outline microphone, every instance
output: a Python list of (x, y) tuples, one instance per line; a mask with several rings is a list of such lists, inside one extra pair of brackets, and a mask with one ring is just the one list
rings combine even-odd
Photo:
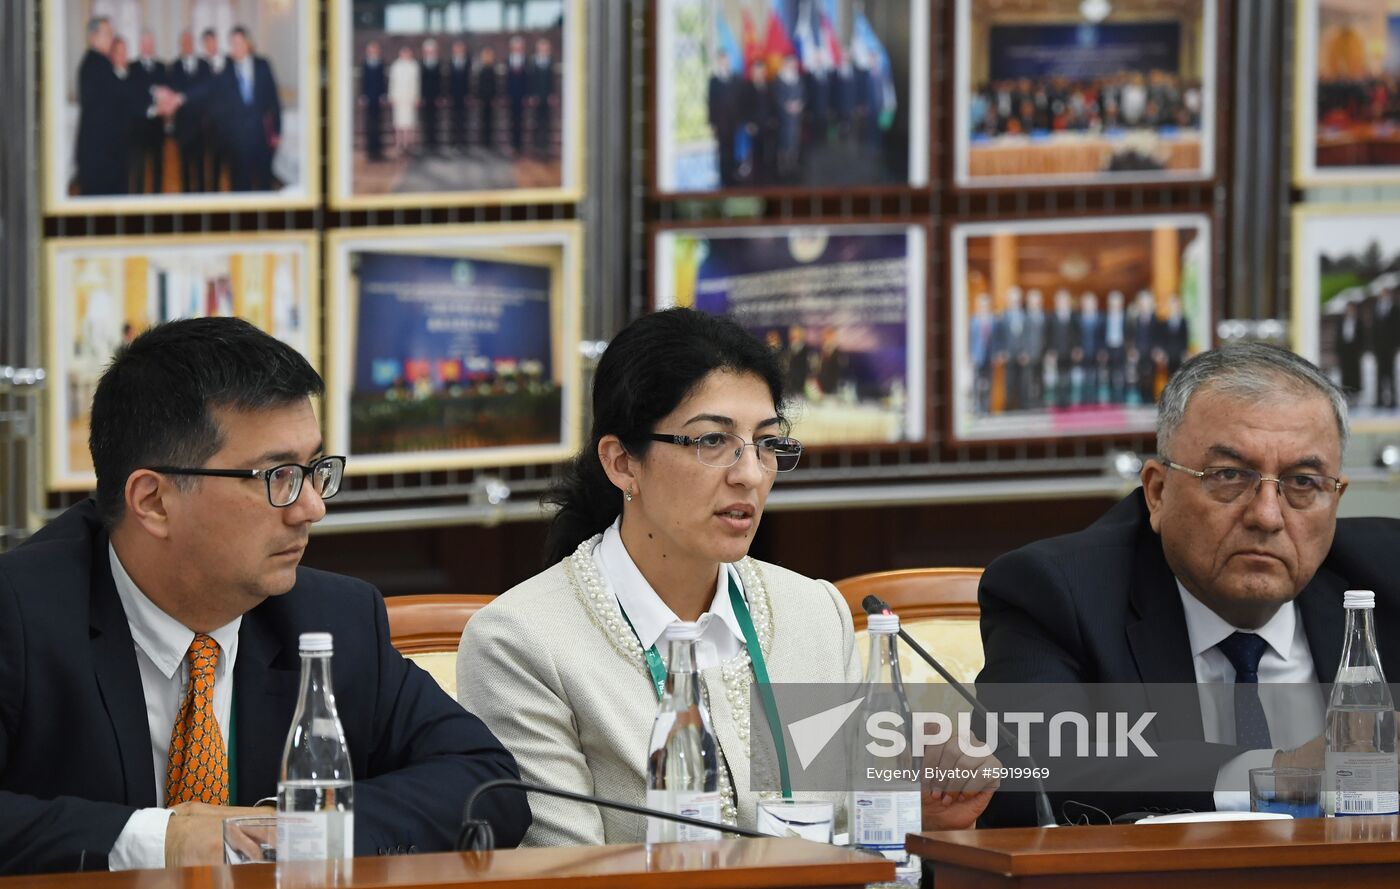
[(582, 802), (603, 807), (752, 838), (769, 838), (765, 834), (749, 829), (671, 813), (646, 807), (513, 779), (494, 779), (477, 786), (468, 797), (464, 807), (463, 821), (456, 844), (457, 851), (488, 852), (495, 848), (494, 832), (488, 820), (474, 818), (474, 810), (477, 800), (485, 794), (498, 789), (519, 789), (534, 793)]
[[(938, 673), (973, 709), (975, 714), (985, 722), (988, 718), (988, 711), (963, 684), (956, 679), (901, 626), (898, 635), (917, 655)], [(1036, 786), (1035, 797), (1036, 818), (1039, 827), (1050, 828), (1058, 826), (1053, 810), (1036, 762), (1033, 757), (1026, 756), (1032, 767), (1032, 776)], [(886, 602), (872, 594), (865, 597), (862, 601), (863, 610), (868, 614), (894, 613)], [(998, 733), (1003, 743), (1013, 747), (1016, 743), (1016, 738), (1002, 721), (997, 720)]]

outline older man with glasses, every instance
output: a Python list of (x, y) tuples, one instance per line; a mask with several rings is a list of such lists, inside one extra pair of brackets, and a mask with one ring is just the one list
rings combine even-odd
[[(325, 455), (311, 399), (324, 391), (320, 377), (297, 351), (239, 319), (207, 317), (159, 324), (119, 350), (97, 387), (92, 406), (90, 444), (97, 477), (97, 498), (77, 504), (0, 561), (0, 874), (218, 863), (222, 860), (221, 820), (275, 796), (284, 744), (297, 700), (300, 633), (325, 630), (335, 638), (334, 685), (356, 781), (355, 855), (452, 849), (464, 799), (480, 782), (519, 775), (514, 759), (485, 726), (392, 648), (380, 592), (361, 581), (299, 567), (310, 531), (339, 489), (346, 458)], [(486, 800), (495, 832), (514, 845), (531, 820), (524, 794), (506, 793)]]
[[(1065, 808), (1071, 798), (1111, 817), (1130, 811), (1237, 808), (1248, 803), (1240, 788), (1249, 767), (1322, 764), (1319, 734), (1326, 705), (1319, 684), (1334, 681), (1342, 647), (1345, 589), (1375, 590), (1377, 636), (1384, 666), (1400, 671), (1400, 523), (1392, 519), (1337, 519), (1338, 504), (1348, 485), (1341, 468), (1348, 432), (1346, 397), (1319, 369), (1291, 352), (1264, 344), (1235, 344), (1194, 357), (1171, 379), (1158, 406), (1157, 456), (1144, 462), (1141, 486), (1085, 531), (1035, 543), (996, 559), (984, 574), (979, 595), (986, 662), (978, 686), (1006, 683), (1225, 683), (1232, 695), (1207, 695), (1198, 712), (1153, 728), (1159, 739), (1196, 743), (1184, 749), (1216, 779), (1215, 790), (1182, 786), (1176, 793), (1052, 793), (1057, 815), (1076, 817)], [(983, 819), (989, 824), (1034, 823), (1026, 794), (1002, 793)], [(1257, 683), (1289, 684), (1287, 694), (1259, 696)]]

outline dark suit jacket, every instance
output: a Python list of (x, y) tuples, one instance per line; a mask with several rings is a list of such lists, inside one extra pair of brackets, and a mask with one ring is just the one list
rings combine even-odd
[[(1084, 531), (1033, 543), (996, 559), (984, 572), (979, 591), (985, 664), (977, 683), (1192, 683), (1196, 681), (1184, 611), (1174, 577), (1163, 554), (1160, 538), (1150, 527), (1144, 495), (1139, 488)], [(1320, 683), (1332, 682), (1340, 659), (1344, 625), (1343, 592), (1347, 589), (1371, 589), (1377, 591), (1376, 630), (1383, 669), (1392, 677), (1400, 667), (1400, 592), (1393, 579), (1400, 575), (1400, 521), (1388, 519), (1340, 519), (1330, 553), (1296, 600)], [(1152, 795), (1050, 794), (1057, 816), (1066, 798), (1091, 803), (1113, 815), (1150, 808), (1212, 810), (1215, 804), (1209, 791)], [(1163, 727), (1173, 741), (1197, 742), (1193, 750), (1202, 766), (1213, 771), (1242, 751), (1235, 747), (1205, 742), (1198, 708)], [(985, 825), (1034, 824), (1027, 793), (997, 793), (983, 821)]]
[[(178, 58), (169, 63), (167, 70), (168, 85), (177, 93), (187, 93), (199, 84), (206, 82), (213, 76), (212, 70), (207, 60), (197, 57), (194, 74), (187, 72), (182, 58)], [(186, 144), (196, 140), (202, 135), (202, 120), (197, 111), (191, 108), (181, 107), (174, 116), (175, 135), (178, 141)]]
[(387, 95), (387, 76), (384, 64), (371, 65), (365, 62), (361, 67), (361, 80), (360, 84), (361, 94), (368, 104), (377, 106)]
[(449, 76), (449, 93), (455, 107), (465, 107), (470, 92), (471, 65), (469, 60), (460, 68), (450, 59), (447, 64), (447, 69)]
[(83, 195), (125, 194), (128, 189), (128, 140), (134, 125), (143, 118), (150, 97), (138, 94), (129, 81), (117, 77), (111, 61), (104, 55), (90, 49), (83, 56), (78, 72), (78, 94), (79, 116), (76, 141), (76, 161), (79, 193)]
[[(107, 854), (136, 808), (156, 806), (150, 735), (134, 643), (109, 569), (108, 540), (91, 499), (72, 508), (16, 550), (0, 556), (0, 874), (106, 868)], [(243, 617), (234, 672), (233, 759), (237, 773), (236, 804), (248, 805), (276, 793), (283, 748), (299, 692), (299, 633), (326, 630), (334, 636), (333, 683), (355, 775), (355, 854), (452, 849), (466, 794), (485, 780), (519, 776), (514, 759), (483, 724), (449, 697), (428, 674), (402, 657), (390, 645), (384, 601), (372, 585), (303, 567), (291, 592), (266, 600)], [(500, 840), (517, 844), (531, 821), (524, 794), (498, 791), (481, 800)]]
[(420, 62), (420, 94), (423, 104), (432, 104), (443, 95), (442, 84), (442, 63), (440, 59), (435, 59), (432, 63)]
[(204, 83), (196, 86), (186, 93), (186, 106), (208, 113), (230, 154), (235, 168), (263, 163), (271, 153), (270, 136), (281, 134), (282, 114), (277, 84), (271, 67), (265, 58), (256, 55), (253, 62), (253, 102), (244, 103), (236, 72), (236, 63), (230, 58), (220, 73)]

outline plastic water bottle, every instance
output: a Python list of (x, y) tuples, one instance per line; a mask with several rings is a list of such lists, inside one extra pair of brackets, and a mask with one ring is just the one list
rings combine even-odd
[(299, 698), (285, 746), (278, 789), (277, 861), (341, 859), (353, 857), (353, 776), (343, 728), (337, 714), (331, 676), (333, 645), (330, 633), (303, 633), (298, 641), (302, 660)]
[(1400, 796), (1397, 792), (1397, 755), (1395, 735), (1395, 714), (1392, 696), (1385, 680), (1377, 650), (1373, 619), (1375, 594), (1371, 591), (1347, 591), (1344, 595), (1346, 622), (1342, 655), (1326, 714), (1325, 788), (1329, 799), (1329, 810), (1337, 816), (1383, 814), (1394, 814), (1400, 811)]
[[(669, 648), (667, 685), (659, 704), (649, 748), (647, 807), (715, 822), (720, 820), (721, 795), (718, 784), (718, 746), (701, 695), (701, 687), (695, 659), (695, 644), (700, 631), (694, 623), (674, 623), (666, 631), (662, 638)], [(648, 817), (647, 843), (720, 839), (717, 831)]]
[(905, 838), (908, 833), (920, 831), (922, 822), (921, 796), (917, 779), (903, 782), (894, 789), (863, 789), (869, 767), (896, 769), (907, 775), (918, 776), (919, 764), (914, 757), (911, 740), (912, 716), (901, 678), (897, 655), (898, 615), (876, 614), (869, 617), (867, 627), (870, 644), (864, 699), (857, 712), (856, 731), (862, 733), (869, 716), (879, 713), (900, 714), (906, 741), (903, 753), (896, 757), (882, 757), (877, 761), (860, 739), (852, 745), (852, 790), (848, 803), (850, 846), (880, 854), (896, 863), (897, 872), (902, 876), (918, 872), (920, 865), (917, 858), (908, 854), (905, 848)]

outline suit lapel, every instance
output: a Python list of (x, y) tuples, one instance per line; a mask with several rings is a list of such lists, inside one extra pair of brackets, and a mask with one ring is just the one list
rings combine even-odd
[(283, 645), (268, 624), (265, 607), (259, 607), (245, 615), (239, 631), (239, 649), (234, 671), (236, 740), (235, 751), (238, 773), (238, 805), (252, 805), (259, 799), (275, 795), (285, 739), (295, 707), (298, 690), (299, 664), (286, 668), (276, 665)]
[(1196, 677), (1184, 612), (1175, 578), (1163, 555), (1160, 538), (1146, 525), (1146, 519), (1136, 545), (1130, 603), (1139, 620), (1127, 625), (1127, 637), (1141, 682), (1146, 684), (1148, 698), (1156, 708), (1173, 714), (1171, 737), (1195, 739), (1203, 738), (1203, 727), (1199, 706), (1181, 706), (1180, 695), (1154, 693), (1153, 685), (1195, 683)]
[(104, 705), (112, 723), (126, 787), (125, 797), (128, 804), (138, 807), (156, 806), (155, 781), (150, 732), (146, 716), (147, 708), (131, 632), (111, 574), (105, 532), (95, 536), (90, 570), (91, 586), (90, 634), (92, 658), (96, 679)]
[(1340, 661), (1345, 625), (1345, 611), (1343, 605), (1343, 593), (1346, 587), (1345, 580), (1324, 565), (1317, 572), (1297, 598), (1298, 607), (1319, 682), (1326, 684), (1334, 681), (1337, 667)]

